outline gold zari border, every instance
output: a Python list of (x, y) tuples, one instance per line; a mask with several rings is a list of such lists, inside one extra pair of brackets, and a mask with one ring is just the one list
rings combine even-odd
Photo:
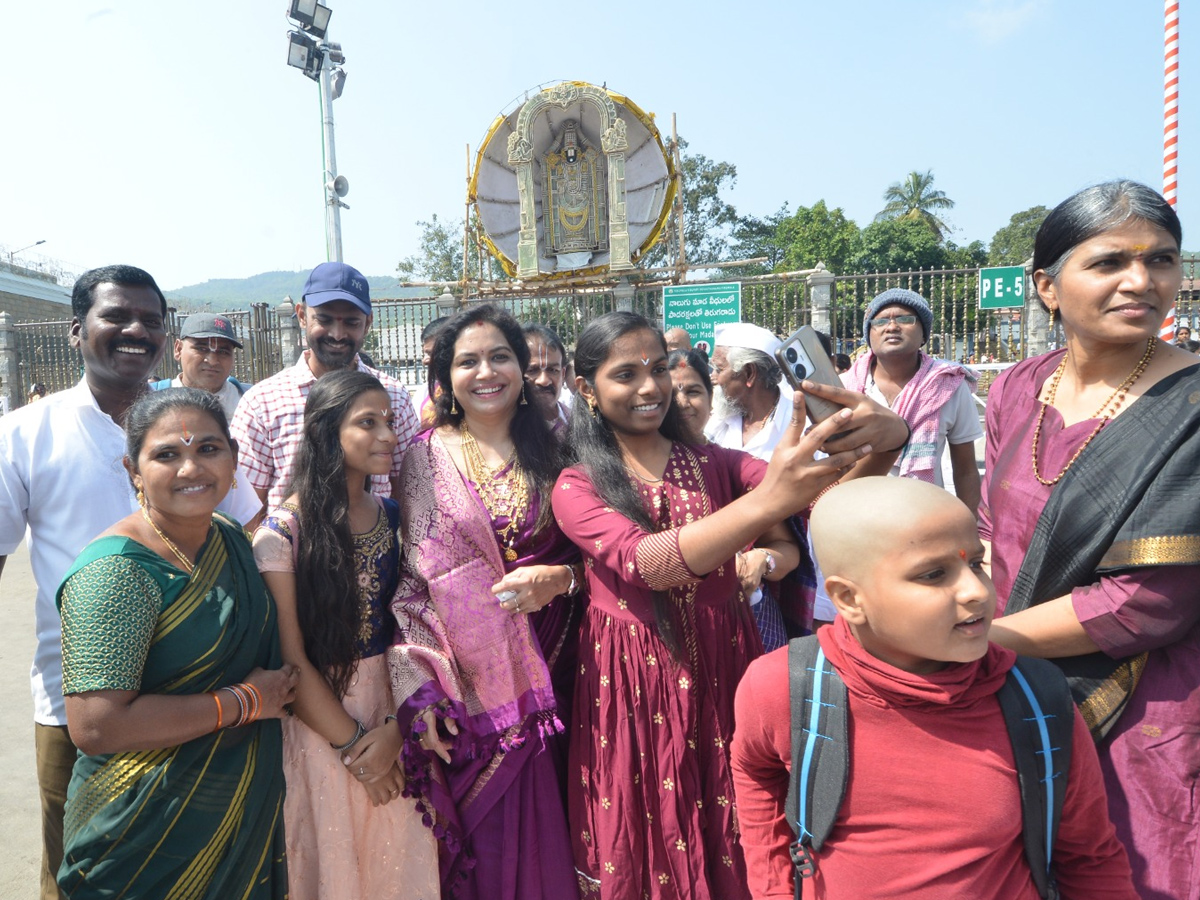
[(1121, 568), (1131, 566), (1200, 564), (1200, 535), (1179, 535), (1177, 536), (1160, 536), (1136, 539), (1114, 543), (1105, 554), (1100, 563), (1100, 568)]

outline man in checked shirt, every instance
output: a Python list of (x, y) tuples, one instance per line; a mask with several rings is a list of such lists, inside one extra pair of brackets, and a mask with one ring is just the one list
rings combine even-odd
[(372, 492), (386, 496), (395, 494), (403, 455), (420, 427), (408, 393), (399, 381), (364, 364), (358, 355), (373, 320), (368, 281), (358, 270), (341, 262), (327, 262), (316, 267), (309, 276), (296, 314), (306, 333), (308, 348), (294, 365), (251, 387), (242, 398), (230, 426), (239, 446), (239, 460), (268, 510), (279, 507), (289, 494), (293, 461), (303, 437), (303, 415), (307, 395), (313, 383), (328, 372), (354, 368), (377, 377), (389, 395), (394, 415), (394, 428), (398, 438), (390, 476), (372, 476)]

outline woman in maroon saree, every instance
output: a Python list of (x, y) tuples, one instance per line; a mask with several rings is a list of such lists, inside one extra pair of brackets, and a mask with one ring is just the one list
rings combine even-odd
[[(799, 548), (783, 520), (802, 510), (864, 454), (868, 438), (897, 449), (907, 431), (901, 419), (845, 391), (825, 395), (858, 404), (802, 436), (803, 408), (799, 407), (769, 466), (739, 451), (691, 444), (677, 416), (663, 335), (633, 313), (611, 313), (592, 322), (581, 335), (576, 350), (577, 395), (570, 425), (570, 444), (580, 461), (562, 473), (552, 497), (559, 527), (582, 549), (590, 595), (581, 637), (567, 780), (571, 834), (582, 895), (610, 900), (741, 900), (749, 897), (737, 831), (727, 747), (733, 731), (733, 697), (738, 680), (761, 647), (751, 614), (740, 593), (733, 555), (752, 543), (771, 558), (769, 578), (780, 578), (799, 563)], [(816, 462), (812, 454), (836, 431), (852, 431), (843, 451)]]
[(459, 314), (440, 331), (432, 361), (438, 388), (436, 425), (407, 452), (401, 476), (401, 518), (404, 537), (401, 582), (392, 605), (399, 633), (388, 659), (405, 742), (406, 792), (415, 797), (440, 843), (443, 894), (449, 896), (503, 900), (557, 900), (577, 895), (560, 786), (562, 722), (555, 694), (569, 695), (579, 623), (579, 555), (554, 524), (545, 498), (561, 465), (558, 446), (534, 405), (525, 403), (523, 389), (529, 351), (517, 322), (492, 305)]
[(1162, 341), (1157, 334), (1182, 282), (1181, 225), (1174, 210), (1155, 190), (1120, 180), (1086, 188), (1057, 206), (1047, 217), (1034, 240), (1033, 278), (1038, 298), (1062, 324), (1065, 349), (1021, 362), (1003, 373), (989, 391), (986, 464), (979, 533), (990, 546), (992, 575), (1004, 615), (993, 620), (990, 639), (1025, 655), (1049, 658), (1064, 670), (1082, 714), (1096, 740), (1113, 824), (1128, 853), (1138, 894), (1146, 900), (1195, 897), (1200, 870), (1200, 805), (1197, 792), (1197, 737), (1200, 727), (1200, 606), (1196, 600), (1200, 555), (1200, 377), (1195, 356)]

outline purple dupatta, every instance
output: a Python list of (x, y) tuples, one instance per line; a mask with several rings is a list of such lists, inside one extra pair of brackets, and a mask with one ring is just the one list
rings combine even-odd
[[(401, 580), (391, 606), (400, 630), (389, 655), (394, 695), (402, 710), (432, 682), (440, 689), (436, 692), (467, 716), (459, 724), (471, 738), (486, 742), (489, 735), (501, 735), (537, 713), (552, 713), (555, 706), (550, 676), (528, 617), (514, 616), (500, 607), (490, 590), (506, 573), (491, 521), (464, 481), (440, 438), (432, 431), (408, 450), (401, 473), (401, 518), (404, 541)], [(410, 710), (415, 716), (428, 704)]]

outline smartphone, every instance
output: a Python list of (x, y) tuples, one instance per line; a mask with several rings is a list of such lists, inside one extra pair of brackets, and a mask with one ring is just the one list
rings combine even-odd
[[(776, 358), (790, 384), (799, 392), (802, 381), (807, 380), (826, 385), (842, 388), (843, 384), (815, 329), (805, 325), (789, 336), (775, 353)], [(839, 405), (806, 393), (804, 396), (808, 417), (817, 424), (843, 408)]]

